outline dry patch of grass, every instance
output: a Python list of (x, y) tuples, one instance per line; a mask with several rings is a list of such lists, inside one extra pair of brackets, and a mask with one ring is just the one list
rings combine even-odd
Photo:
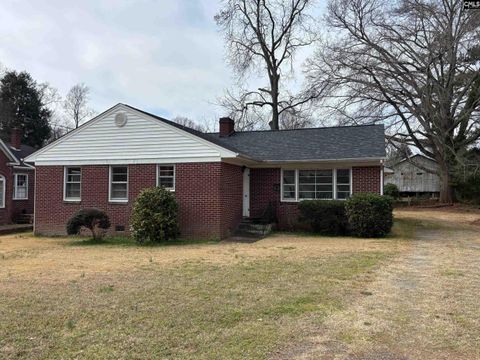
[(404, 242), (391, 239), (377, 240), (342, 238), (298, 237), (287, 234), (280, 234), (253, 244), (234, 244), (214, 243), (177, 245), (157, 247), (137, 247), (121, 242), (98, 245), (60, 238), (36, 238), (29, 235), (0, 236), (0, 358), (77, 358), (92, 359), (143, 358), (221, 359), (266, 358), (303, 341), (308, 334), (313, 334), (328, 316), (344, 308), (344, 301), (371, 281), (374, 271), (404, 248)]
[(368, 285), (368, 289), (353, 297), (344, 308), (326, 319), (320, 332), (310, 340), (315, 346), (301, 355), (301, 359), (317, 359), (334, 355), (338, 358), (369, 359), (476, 359), (480, 358), (480, 312), (478, 308), (478, 295), (480, 288), (478, 277), (480, 270), (480, 236), (477, 228), (471, 225), (472, 220), (480, 218), (480, 212), (418, 211), (395, 211), (397, 224), (402, 224), (402, 232), (412, 234), (412, 240), (404, 251), (376, 272), (376, 279)]

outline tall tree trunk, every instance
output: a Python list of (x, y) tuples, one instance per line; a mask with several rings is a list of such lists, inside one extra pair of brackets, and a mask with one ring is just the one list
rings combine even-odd
[(272, 111), (272, 119), (270, 123), (269, 123), (271, 130), (279, 130), (279, 106), (278, 102), (279, 94), (278, 88), (279, 80), (279, 75), (276, 74), (271, 76), (270, 80), (271, 86)]
[(453, 203), (454, 199), (454, 193), (453, 188), (451, 183), (452, 177), (451, 179), (450, 165), (446, 162), (442, 162), (444, 163), (439, 163), (440, 191), (439, 198), (439, 202), (448, 204)]

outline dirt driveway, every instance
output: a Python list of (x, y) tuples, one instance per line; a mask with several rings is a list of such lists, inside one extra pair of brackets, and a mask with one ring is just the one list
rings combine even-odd
[(480, 211), (398, 211), (395, 218), (411, 224), (414, 229), (413, 239), (408, 247), (388, 265), (378, 270), (376, 278), (362, 295), (351, 299), (351, 305), (327, 319), (320, 334), (311, 339), (307, 350), (296, 357), (302, 359), (480, 359)]

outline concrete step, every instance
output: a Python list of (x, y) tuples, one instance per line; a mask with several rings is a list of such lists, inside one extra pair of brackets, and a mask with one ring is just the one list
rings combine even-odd
[(258, 224), (249, 222), (244, 220), (239, 225), (234, 233), (234, 236), (245, 237), (254, 237), (261, 238), (267, 235), (271, 232), (272, 226), (271, 224)]

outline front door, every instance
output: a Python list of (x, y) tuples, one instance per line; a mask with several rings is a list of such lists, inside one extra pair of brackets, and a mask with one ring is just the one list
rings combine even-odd
[(250, 170), (249, 168), (245, 168), (243, 172), (243, 217), (249, 217), (250, 215)]

